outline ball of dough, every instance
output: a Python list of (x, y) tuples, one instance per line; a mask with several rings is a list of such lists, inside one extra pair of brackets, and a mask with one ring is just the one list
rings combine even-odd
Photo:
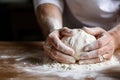
[(79, 55), (80, 57), (81, 52), (84, 52), (84, 47), (92, 42), (96, 40), (96, 38), (94, 36), (87, 33), (83, 30), (81, 29), (73, 29), (75, 33), (75, 35), (71, 37), (65, 36), (62, 38), (62, 42), (68, 46), (74, 49), (75, 53), (74, 57), (76, 60), (80, 60)]

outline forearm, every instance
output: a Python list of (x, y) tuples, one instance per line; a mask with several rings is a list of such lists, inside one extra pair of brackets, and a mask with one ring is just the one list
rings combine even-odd
[(120, 22), (119, 24), (114, 27), (114, 28), (109, 31), (109, 32), (114, 38), (116, 46), (115, 47), (116, 49), (120, 48)]
[(52, 4), (48, 4), (50, 3), (46, 4), (43, 4), (39, 6), (38, 7), (36, 11), (36, 14), (38, 22), (43, 32), (45, 39), (47, 37), (49, 33), (56, 29), (58, 29), (62, 28), (62, 13), (59, 8)]

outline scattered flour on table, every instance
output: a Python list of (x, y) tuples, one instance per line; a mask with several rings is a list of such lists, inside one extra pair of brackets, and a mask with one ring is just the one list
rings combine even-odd
[(42, 68), (56, 71), (94, 71), (104, 68), (116, 65), (120, 64), (119, 63), (119, 62), (115, 56), (114, 55), (111, 59), (111, 60), (100, 63), (92, 64), (86, 64), (82, 65), (78, 64), (67, 64), (59, 63), (55, 61), (53, 61), (50, 59), (46, 57), (43, 61), (43, 64), (41, 66)]
[[(45, 78), (45, 80), (46, 80), (46, 77), (51, 78), (54, 76), (56, 76), (60, 77), (60, 79), (64, 79), (64, 77), (69, 77), (74, 79), (72, 80), (86, 80), (86, 78), (91, 78), (89, 79), (93, 78), (91, 79), (95, 78), (96, 80), (96, 76), (99, 76), (98, 72), (97, 74), (96, 71), (99, 70), (109, 67), (108, 68), (112, 66), (118, 65), (119, 63), (119, 62), (118, 58), (115, 57), (116, 55), (111, 58), (111, 60), (101, 63), (93, 64), (84, 65), (76, 64), (62, 64), (52, 60), (46, 56), (45, 56), (43, 52), (40, 52), (42, 53), (38, 55), (37, 53), (37, 55), (33, 54), (32, 56), (25, 57), (29, 59), (28, 57), (30, 57), (36, 59), (37, 59), (36, 61), (35, 59), (35, 64), (30, 63), (30, 66), (28, 62), (27, 63), (25, 58), (23, 61), (25, 63), (25, 67), (23, 64), (24, 63), (17, 64), (13, 66), (17, 67), (17, 68), (22, 70), (26, 73), (27, 73), (28, 78), (29, 77), (34, 76), (38, 76), (40, 79), (37, 80), (44, 80), (40, 78)], [(26, 75), (23, 74), (23, 75), (20, 75), (21, 78), (21, 76), (23, 77), (25, 76), (26, 78)], [(57, 80), (58, 80), (58, 79), (54, 79)], [(79, 77), (78, 75), (79, 73)], [(37, 62), (38, 61), (38, 64)]]

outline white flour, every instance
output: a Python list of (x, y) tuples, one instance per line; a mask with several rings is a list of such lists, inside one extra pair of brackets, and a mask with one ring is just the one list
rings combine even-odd
[[(27, 55), (19, 59), (17, 58), (16, 60), (21, 63), (15, 65), (20, 65), (24, 67), (24, 69), (27, 69), (28, 71), (28, 67), (34, 69), (36, 70), (34, 71), (37, 71), (42, 70), (53, 71), (76, 71), (80, 72), (87, 71), (93, 71), (100, 70), (100, 69), (116, 65), (119, 65), (120, 64), (118, 58), (116, 58), (116, 55), (111, 58), (112, 59), (101, 63), (91, 64), (86, 64), (82, 65), (78, 64), (67, 64), (59, 63), (55, 61), (52, 60), (45, 55), (44, 54), (46, 53), (42, 52), (39, 54), (35, 54), (35, 53), (32, 55)], [(32, 62), (29, 61), (33, 60), (32, 61)], [(39, 69), (37, 70), (36, 69), (36, 68)]]
[[(96, 77), (101, 77), (99, 73), (96, 73), (97, 70), (100, 71), (105, 68), (106, 68), (117, 65), (119, 64), (119, 60), (116, 59), (119, 59), (115, 57), (116, 55), (112, 57), (113, 58), (109, 61), (103, 62), (104, 63), (91, 64), (87, 65), (71, 64), (62, 64), (55, 61), (53, 61), (47, 57), (45, 56), (43, 52), (41, 52), (39, 53), (41, 54), (35, 53), (31, 55), (23, 55), (25, 56), (20, 59), (17, 59), (18, 62), (21, 61), (15, 65), (14, 66), (20, 70), (24, 71), (26, 73), (18, 76), (16, 77), (37, 77), (39, 78), (35, 80), (50, 80), (51, 77), (51, 80), (76, 80), (76, 79), (79, 80), (86, 80), (86, 78), (91, 78), (87, 80), (97, 80)], [(32, 62), (29, 62), (29, 59), (32, 59)], [(55, 76), (56, 79), (54, 79), (53, 75), (54, 76)], [(107, 79), (101, 79), (104, 80), (109, 80)], [(69, 79), (64, 79), (66, 77)], [(56, 78), (57, 77), (59, 78)], [(49, 79), (46, 79), (47, 78)], [(96, 79), (93, 79), (94, 78)]]
[(114, 55), (111, 59), (111, 60), (100, 63), (92, 64), (87, 64), (83, 65), (77, 64), (64, 64), (53, 61), (48, 58), (44, 59), (43, 64), (40, 66), (43, 67), (45, 69), (47, 69), (57, 71), (94, 71), (104, 68), (115, 65), (118, 65), (119, 63), (119, 62)]

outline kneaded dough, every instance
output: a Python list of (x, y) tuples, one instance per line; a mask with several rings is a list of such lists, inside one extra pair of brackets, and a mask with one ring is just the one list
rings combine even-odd
[(68, 46), (74, 49), (75, 53), (74, 57), (76, 60), (76, 61), (80, 60), (79, 55), (80, 57), (80, 53), (81, 55), (84, 51), (84, 47), (92, 42), (96, 40), (96, 38), (94, 36), (87, 33), (83, 30), (81, 29), (73, 29), (75, 33), (75, 35), (71, 37), (65, 36), (62, 38), (62, 42)]

